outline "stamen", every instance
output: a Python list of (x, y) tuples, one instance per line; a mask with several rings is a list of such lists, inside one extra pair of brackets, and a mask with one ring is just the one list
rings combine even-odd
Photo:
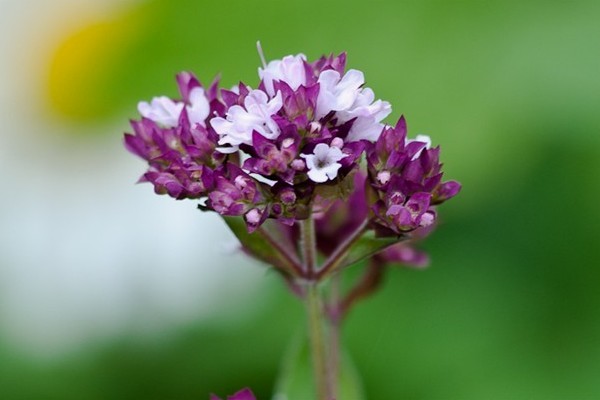
[(266, 69), (267, 68), (267, 64), (262, 47), (260, 41), (257, 41), (257, 45), (256, 43), (258, 53), (264, 68)]

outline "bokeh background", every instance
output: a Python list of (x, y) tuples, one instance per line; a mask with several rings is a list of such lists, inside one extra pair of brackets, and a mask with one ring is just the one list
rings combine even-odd
[(220, 72), (225, 86), (257, 82), (255, 41), (260, 38), (268, 59), (303, 52), (313, 59), (324, 53), (348, 51), (350, 67), (362, 69), (375, 92), (395, 107), (391, 120), (405, 114), (411, 134), (426, 133), (442, 146), (447, 176), (463, 182), (463, 193), (440, 209), (444, 223), (424, 245), (433, 262), (427, 270), (391, 269), (381, 292), (355, 308), (345, 326), (344, 339), (364, 380), (365, 391), (369, 399), (599, 399), (600, 395), (600, 164), (600, 1), (460, 1), (213, 2), (193, 0), (0, 0), (0, 164), (2, 171), (0, 206), (0, 399), (206, 399), (210, 391), (223, 395), (250, 385), (262, 400), (270, 398), (282, 354), (303, 323), (302, 305), (287, 293), (275, 274), (235, 253), (235, 241), (218, 218), (197, 211), (194, 204), (153, 195), (150, 185), (133, 185), (145, 165), (123, 150), (121, 140), (139, 100), (161, 94), (176, 95), (174, 76), (180, 70), (192, 70), (207, 83)]

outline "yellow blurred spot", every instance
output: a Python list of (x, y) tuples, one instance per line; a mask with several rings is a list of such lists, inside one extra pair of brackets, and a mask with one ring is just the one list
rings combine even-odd
[(133, 39), (135, 32), (136, 21), (128, 16), (123, 16), (119, 18), (93, 22), (67, 36), (59, 45), (51, 57), (47, 85), (47, 91), (50, 104), (53, 109), (64, 116), (75, 119), (90, 119), (100, 117), (110, 113), (114, 107), (106, 89), (123, 59)]

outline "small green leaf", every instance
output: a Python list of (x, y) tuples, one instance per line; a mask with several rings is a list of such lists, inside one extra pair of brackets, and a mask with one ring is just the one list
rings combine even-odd
[[(316, 395), (310, 350), (308, 342), (304, 335), (299, 335), (293, 341), (284, 359), (276, 385), (273, 400), (301, 400), (314, 399)], [(347, 352), (341, 351), (337, 399), (344, 400), (365, 400), (361, 380), (357, 370)]]
[(409, 239), (409, 235), (404, 235), (396, 237), (386, 238), (376, 238), (373, 233), (369, 232), (364, 235), (351, 247), (345, 260), (342, 264), (341, 268), (345, 268), (355, 264), (380, 252), (391, 246)]
[(252, 233), (248, 232), (246, 225), (241, 217), (225, 216), (223, 218), (225, 222), (241, 243), (245, 250), (252, 254), (256, 258), (266, 263), (289, 271), (291, 267), (289, 263), (274, 246), (269, 243), (269, 241), (265, 235), (264, 231), (272, 232), (271, 237), (280, 240), (284, 236), (280, 233), (275, 231), (276, 227), (266, 223), (258, 230)]

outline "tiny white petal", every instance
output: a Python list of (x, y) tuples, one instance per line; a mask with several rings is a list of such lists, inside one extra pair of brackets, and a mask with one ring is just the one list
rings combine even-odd
[(318, 82), (320, 87), (317, 99), (316, 112), (316, 117), (321, 118), (332, 111), (338, 111), (345, 110), (351, 107), (359, 94), (360, 88), (364, 83), (364, 78), (363, 73), (357, 70), (349, 70), (342, 78), (336, 70), (325, 70), (319, 75)]
[(229, 144), (236, 148), (241, 144), (252, 145), (252, 135), (254, 130), (269, 139), (274, 139), (278, 137), (280, 133), (278, 125), (271, 117), (280, 110), (282, 106), (282, 96), (280, 92), (273, 98), (269, 100), (267, 94), (260, 90), (251, 90), (244, 100), (244, 107), (238, 105), (234, 105), (229, 108), (226, 113), (225, 118), (219, 117), (212, 118), (210, 122), (216, 132), (220, 136), (219, 145)]
[(216, 150), (221, 153), (226, 154), (231, 154), (236, 152), (240, 149), (237, 147), (216, 147)]
[(325, 143), (321, 143), (316, 145), (313, 152), (314, 156), (318, 158), (319, 159), (325, 159), (330, 151), (330, 147)]
[(281, 60), (274, 60), (268, 63), (266, 67), (258, 69), (259, 76), (263, 81), (267, 93), (272, 97), (275, 93), (273, 82), (276, 81), (283, 81), (295, 91), (300, 85), (306, 85), (306, 75), (304, 67), (304, 61), (307, 58), (302, 53), (295, 56), (290, 55), (285, 57)]
[(291, 147), (294, 143), (294, 139), (292, 138), (287, 138), (282, 141), (282, 148), (287, 148)]
[(325, 182), (329, 179), (328, 175), (322, 170), (320, 169), (310, 169), (307, 174), (309, 178), (313, 181), (317, 183), (321, 183)]
[(262, 183), (264, 183), (272, 187), (278, 182), (276, 180), (272, 180), (265, 177), (264, 176), (257, 173), (249, 173), (249, 175), (256, 179), (258, 181)]
[(380, 100), (375, 101), (374, 92), (369, 88), (363, 88), (364, 82), (364, 74), (360, 71), (351, 69), (342, 78), (336, 70), (322, 71), (318, 79), (320, 90), (317, 98), (316, 115), (318, 119), (325, 116), (333, 111), (339, 123), (355, 120), (346, 138), (346, 142), (365, 140), (373, 142), (377, 140), (382, 131), (384, 126), (381, 121), (391, 113), (391, 106), (388, 102)]
[(420, 221), (420, 226), (425, 227), (432, 225), (435, 220), (435, 215), (429, 212), (426, 212), (421, 216)]
[(190, 105), (186, 106), (186, 109), (190, 123), (194, 127), (197, 123), (205, 127), (205, 120), (208, 116), (210, 111), (210, 107), (207, 96), (206, 98), (204, 89), (200, 87), (196, 87), (191, 90), (190, 95), (189, 94)]
[(334, 179), (337, 175), (338, 171), (341, 167), (341, 164), (336, 162), (337, 163), (333, 163), (322, 169), (323, 173), (324, 171), (329, 178), (330, 179)]
[(377, 179), (381, 184), (385, 184), (390, 181), (391, 175), (390, 173), (391, 172), (383, 170), (385, 171), (380, 171), (377, 175)]
[(246, 213), (245, 217), (247, 222), (251, 224), (256, 224), (260, 221), (261, 217), (261, 213), (257, 209), (253, 209)]
[(150, 103), (142, 101), (138, 103), (138, 110), (142, 116), (155, 122), (165, 128), (171, 128), (178, 125), (179, 117), (184, 106), (184, 104), (180, 102), (176, 102), (165, 96), (161, 96), (159, 97), (154, 97)]
[(321, 143), (316, 146), (312, 154), (301, 154), (300, 156), (306, 160), (306, 165), (308, 169), (308, 176), (313, 182), (322, 183), (336, 178), (341, 165), (341, 164), (337, 162), (348, 155), (342, 153), (341, 149), (337, 147), (331, 147), (324, 143)]

